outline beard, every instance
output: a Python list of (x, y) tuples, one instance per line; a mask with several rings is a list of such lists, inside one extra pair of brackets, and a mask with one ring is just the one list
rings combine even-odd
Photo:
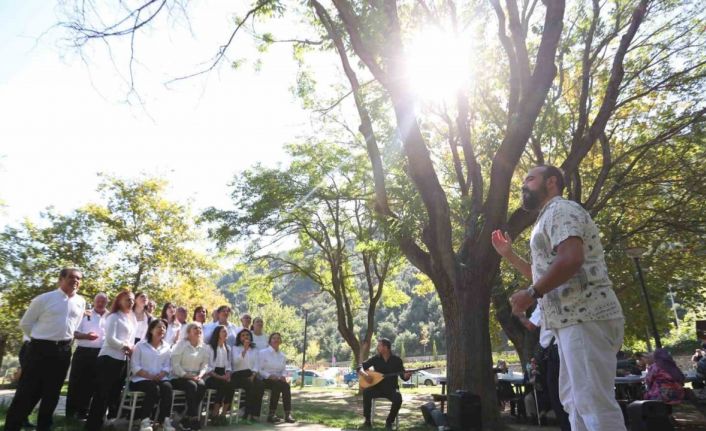
[(538, 210), (540, 205), (544, 200), (548, 193), (545, 185), (543, 184), (539, 190), (530, 190), (529, 188), (525, 187), (522, 188), (522, 206), (524, 210), (530, 211), (534, 211)]

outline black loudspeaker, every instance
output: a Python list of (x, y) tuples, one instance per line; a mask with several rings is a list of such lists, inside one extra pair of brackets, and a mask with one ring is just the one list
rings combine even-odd
[(670, 419), (672, 407), (660, 401), (648, 400), (635, 401), (628, 405), (627, 410), (630, 431), (673, 431), (674, 429)]
[(448, 395), (448, 421), (449, 425), (453, 431), (481, 431), (482, 424), (481, 415), (481, 400), (479, 396), (466, 391), (459, 391)]

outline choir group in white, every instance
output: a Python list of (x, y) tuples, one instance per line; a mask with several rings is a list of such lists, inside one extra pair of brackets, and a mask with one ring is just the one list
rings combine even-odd
[[(225, 305), (217, 309), (212, 322), (206, 322), (206, 309), (196, 307), (191, 324), (185, 322), (185, 309), (177, 319), (176, 307), (170, 303), (165, 304), (161, 318), (153, 318), (147, 310), (147, 295), (124, 291), (115, 296), (109, 311), (106, 294), (95, 296), (92, 308), (85, 312), (85, 301), (77, 292), (83, 275), (77, 268), (65, 268), (60, 272), (59, 289), (39, 295), (33, 300), (19, 323), (27, 340), (21, 353), (22, 373), (15, 396), (8, 410), (5, 427), (7, 431), (18, 431), (39, 401), (37, 429), (43, 431), (51, 428), (53, 415), (68, 368), (72, 363), (66, 405), (66, 416), (85, 420), (85, 430), (92, 431), (101, 429), (106, 419), (115, 420), (123, 391), (137, 391), (145, 393), (137, 416), (141, 431), (151, 431), (158, 428), (167, 431), (200, 429), (202, 415), (210, 415), (215, 421), (239, 412), (230, 411), (235, 390), (245, 391), (245, 406), (240, 413), (247, 424), (259, 419), (264, 391), (270, 390), (268, 422), (282, 421), (275, 414), (278, 401), (282, 398), (286, 421), (292, 423), (290, 386), (285, 375), (287, 358), (279, 349), (282, 339), (279, 333), (263, 333), (264, 321), (257, 317), (252, 324), (249, 314), (241, 316), (242, 327), (229, 322), (230, 307)], [(172, 405), (174, 390), (184, 392), (186, 408), (174, 412)], [(212, 405), (202, 409), (207, 388), (214, 390)], [(71, 344), (75, 338), (76, 347), (72, 359)]]

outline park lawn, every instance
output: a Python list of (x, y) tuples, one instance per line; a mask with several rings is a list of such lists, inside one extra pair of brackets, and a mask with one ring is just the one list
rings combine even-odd
[[(300, 423), (318, 424), (333, 428), (348, 429), (356, 429), (363, 423), (362, 406), (362, 396), (358, 395), (356, 391), (345, 388), (313, 388), (307, 387), (303, 389), (293, 388), (292, 392), (293, 404), (293, 414)], [(400, 430), (419, 431), (426, 429), (418, 407), (427, 396), (414, 393), (418, 389), (410, 390), (404, 389), (403, 394), (405, 402), (400, 412)], [(72, 421), (67, 421), (61, 413), (54, 416), (54, 429), (64, 431), (78, 431), (83, 429), (83, 423)], [(384, 429), (385, 418), (389, 408), (389, 403), (381, 403), (373, 421), (376, 429)], [(4, 427), (7, 405), (0, 405), (0, 428)], [(272, 428), (266, 424), (245, 427), (255, 429), (266, 427)], [(278, 405), (278, 415), (283, 417), (282, 404)], [(36, 410), (30, 417), (31, 422), (36, 423)], [(208, 427), (226, 429), (226, 426)], [(243, 424), (236, 427), (241, 429)]]
[[(299, 422), (321, 424), (329, 427), (345, 429), (356, 429), (363, 423), (363, 414), (362, 397), (353, 390), (345, 388), (333, 388), (329, 389), (315, 388), (305, 388), (301, 390), (297, 388), (293, 390), (293, 413)], [(400, 414), (400, 430), (422, 430), (426, 429), (419, 407), (425, 401), (429, 398), (428, 393), (423, 395), (411, 392), (416, 390), (406, 390), (402, 391), (404, 402)], [(389, 410), (389, 402), (380, 402), (373, 421), (375, 429), (384, 429), (385, 419)]]

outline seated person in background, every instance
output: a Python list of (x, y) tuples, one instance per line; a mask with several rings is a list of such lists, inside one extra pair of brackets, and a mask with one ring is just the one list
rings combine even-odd
[(648, 363), (648, 357), (645, 353), (641, 352), (638, 352), (634, 354), (634, 358), (636, 361), (637, 368), (640, 370), (640, 374), (641, 376), (642, 372), (646, 372), (649, 364)]
[(506, 361), (502, 360), (498, 360), (496, 367), (493, 370), (495, 373), (506, 374), (509, 372), (508, 366)]
[(496, 374), (495, 378), (496, 384), (497, 399), (501, 410), (505, 410), (505, 403), (510, 400), (511, 410), (511, 415), (515, 415), (515, 401), (514, 403), (515, 394), (511, 383), (504, 381), (499, 381), (497, 375), (498, 374), (508, 374), (509, 370), (507, 362), (503, 360), (499, 360), (493, 370)]
[(660, 400), (667, 404), (678, 404), (684, 399), (684, 388), (685, 376), (678, 367), (667, 350), (659, 348), (655, 350), (652, 355), (654, 362), (649, 366), (645, 382), (647, 390), (643, 399), (650, 400)]
[(634, 354), (632, 358), (625, 356), (617, 361), (617, 368), (616, 375), (622, 377), (631, 375), (635, 375), (639, 376), (647, 369), (646, 354), (638, 352)]
[(402, 397), (399, 391), (398, 376), (403, 378), (406, 382), (411, 378), (411, 373), (405, 371), (402, 359), (398, 356), (392, 354), (391, 349), (391, 342), (387, 339), (383, 338), (378, 341), (377, 350), (378, 354), (370, 358), (357, 368), (358, 373), (361, 378), (371, 383), (373, 378), (364, 371), (372, 367), (376, 372), (388, 375), (376, 385), (363, 390), (364, 418), (363, 428), (372, 428), (371, 418), (372, 402), (373, 398), (385, 398), (391, 401), (392, 405), (386, 421), (386, 429), (391, 429), (394, 423), (402, 403)]

